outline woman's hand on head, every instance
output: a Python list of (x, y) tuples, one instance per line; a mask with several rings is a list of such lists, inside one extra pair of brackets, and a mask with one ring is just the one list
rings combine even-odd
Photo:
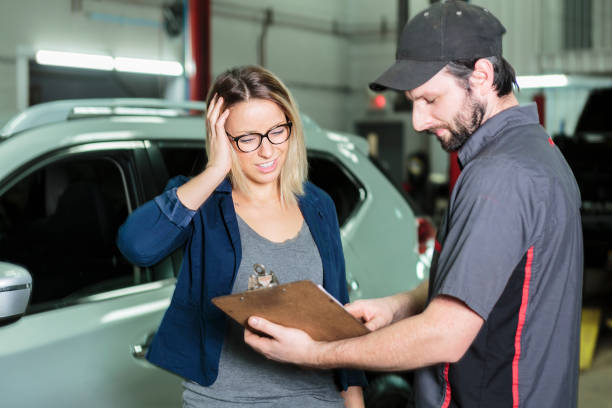
[(207, 109), (206, 117), (207, 123), (210, 134), (206, 136), (210, 138), (208, 157), (207, 169), (212, 168), (220, 172), (225, 176), (230, 171), (232, 162), (231, 149), (231, 143), (225, 131), (225, 124), (229, 114), (229, 109), (224, 108), (224, 101), (222, 97), (215, 95)]
[(225, 131), (225, 123), (229, 114), (229, 109), (224, 109), (223, 99), (215, 95), (207, 108), (206, 119), (208, 131), (209, 145), (208, 157), (209, 159), (205, 170), (197, 176), (192, 178), (177, 189), (176, 194), (181, 203), (190, 210), (198, 210), (210, 196), (218, 185), (225, 179), (231, 168), (232, 162), (231, 143)]

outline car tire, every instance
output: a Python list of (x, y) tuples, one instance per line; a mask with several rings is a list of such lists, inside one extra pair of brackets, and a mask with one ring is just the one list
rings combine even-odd
[(410, 383), (403, 377), (399, 375), (391, 374), (379, 376), (371, 380), (364, 392), (365, 406), (368, 408), (414, 408), (415, 406), (413, 389)]

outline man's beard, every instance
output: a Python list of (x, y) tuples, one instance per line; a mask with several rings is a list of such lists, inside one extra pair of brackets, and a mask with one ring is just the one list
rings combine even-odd
[(453, 126), (447, 128), (451, 134), (448, 140), (439, 139), (443, 149), (449, 153), (458, 151), (466, 142), (473, 133), (481, 126), (485, 110), (485, 105), (477, 100), (468, 91), (466, 101), (463, 108), (458, 113), (453, 120)]

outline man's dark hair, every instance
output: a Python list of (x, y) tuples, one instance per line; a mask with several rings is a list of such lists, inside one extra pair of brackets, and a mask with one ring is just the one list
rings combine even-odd
[[(493, 85), (496, 90), (499, 97), (506, 95), (511, 93), (514, 85), (519, 89), (514, 68), (503, 57), (497, 56), (494, 56), (485, 58), (493, 64), (494, 72), (494, 80)], [(475, 64), (480, 58), (475, 59), (450, 61), (446, 67), (449, 72), (457, 78), (462, 86), (469, 91), (469, 78), (474, 70)]]

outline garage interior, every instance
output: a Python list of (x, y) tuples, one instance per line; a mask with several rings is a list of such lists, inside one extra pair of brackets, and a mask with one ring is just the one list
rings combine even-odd
[[(397, 37), (405, 22), (435, 1), (429, 0), (58, 0), (0, 1), (0, 127), (29, 106), (66, 99), (101, 98), (159, 98), (175, 102), (204, 100), (212, 79), (230, 67), (251, 64), (262, 65), (277, 74), (291, 90), (302, 112), (327, 130), (358, 135), (368, 142), (372, 159), (413, 205), (415, 212), (438, 225), (447, 205), (449, 193), (458, 174), (455, 156), (444, 152), (435, 138), (412, 130), (411, 107), (403, 95), (388, 91), (377, 95), (366, 86), (394, 61)], [(470, 0), (474, 4), (490, 9), (505, 25), (504, 56), (516, 69), (520, 91), (515, 92), (520, 104), (537, 104), (541, 122), (569, 162), (581, 189), (585, 254), (581, 340), (579, 407), (612, 407), (612, 178), (612, 125), (607, 118), (612, 91), (612, 2), (608, 0)], [(101, 65), (87, 65), (78, 58), (95, 55)]]

